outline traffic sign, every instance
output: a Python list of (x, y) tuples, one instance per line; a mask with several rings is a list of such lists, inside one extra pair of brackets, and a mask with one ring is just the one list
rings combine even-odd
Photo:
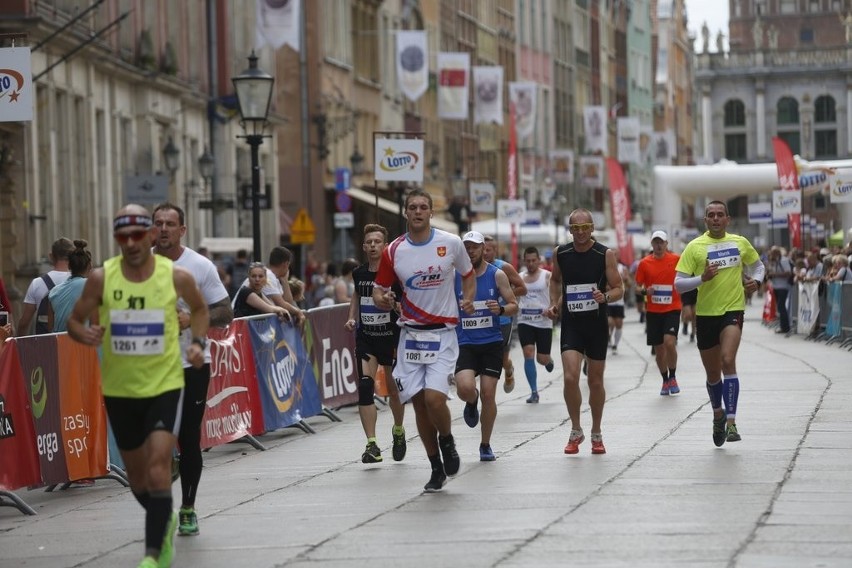
[(313, 244), (315, 240), (315, 227), (305, 208), (301, 208), (298, 212), (296, 217), (292, 223), (290, 231), (292, 244)]
[(351, 173), (349, 169), (344, 167), (340, 167), (335, 169), (335, 187), (336, 191), (343, 191), (348, 190), (351, 186)]
[(335, 204), (337, 212), (347, 212), (351, 211), (352, 205), (352, 200), (347, 192), (343, 191), (344, 192), (338, 192), (335, 196)]
[(334, 228), (339, 229), (346, 229), (354, 227), (354, 213), (350, 212), (339, 212), (334, 214)]

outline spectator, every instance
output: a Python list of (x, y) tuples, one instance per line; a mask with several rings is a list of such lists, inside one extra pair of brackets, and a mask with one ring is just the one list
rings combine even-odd
[(230, 279), (229, 293), (232, 299), (240, 289), (242, 284), (248, 276), (248, 270), (249, 264), (248, 257), (248, 253), (246, 249), (240, 249), (237, 252), (233, 263), (228, 266), (227, 271)]
[(84, 240), (75, 240), (73, 243), (75, 248), (69, 255), (68, 262), (70, 270), (70, 276), (65, 281), (51, 289), (48, 295), (49, 303), (47, 329), (51, 332), (62, 332), (67, 331), (67, 320), (77, 300), (81, 295), (88, 275), (92, 268), (92, 258), (91, 253), (87, 248), (88, 243)]
[(269, 313), (275, 313), (282, 319), (286, 319), (288, 314), (286, 309), (273, 303), (263, 292), (264, 288), (267, 283), (267, 269), (261, 262), (255, 262), (250, 265), (248, 283), (240, 288), (234, 299), (234, 317), (241, 317), (251, 316)]
[(777, 311), (779, 319), (779, 328), (776, 333), (790, 333), (790, 321), (787, 303), (793, 278), (793, 266), (790, 260), (782, 254), (782, 248), (774, 246), (769, 251), (767, 262), (767, 278), (770, 279), (773, 290), (775, 290)]
[(28, 335), (31, 331), (30, 326), (34, 316), (36, 316), (35, 333), (40, 334), (48, 333), (48, 305), (47, 296), (51, 289), (65, 281), (70, 275), (68, 264), (68, 256), (74, 249), (74, 243), (66, 237), (61, 237), (53, 243), (49, 257), (54, 268), (47, 273), (34, 279), (31, 283), (24, 298), (22, 314), (17, 331), (17, 335)]
[(842, 254), (838, 254), (833, 256), (833, 265), (832, 272), (827, 279), (828, 282), (841, 282), (852, 281), (852, 271), (849, 270), (849, 261), (847, 257)]
[(335, 303), (349, 303), (355, 290), (353, 278), (353, 271), (360, 265), (356, 260), (349, 258), (344, 261), (341, 267), (341, 275), (334, 283), (334, 299)]

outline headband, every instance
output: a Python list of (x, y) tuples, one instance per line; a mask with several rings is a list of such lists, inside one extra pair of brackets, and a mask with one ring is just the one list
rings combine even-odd
[(116, 231), (124, 227), (133, 226), (140, 226), (145, 228), (149, 228), (153, 225), (151, 216), (141, 215), (122, 215), (115, 218), (113, 222), (113, 229)]

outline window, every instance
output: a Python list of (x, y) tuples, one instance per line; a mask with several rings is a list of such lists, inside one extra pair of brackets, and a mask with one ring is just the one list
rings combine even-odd
[(836, 122), (836, 113), (835, 102), (832, 96), (825, 95), (817, 98), (815, 102), (815, 123), (832, 123)]
[(354, 61), (356, 76), (378, 84), (381, 79), (380, 75), (378, 51), (378, 20), (375, 8), (364, 6), (356, 2), (352, 6), (352, 34)]
[(821, 4), (820, 0), (809, 0), (808, 4), (808, 8), (809, 12), (814, 13), (819, 12), (821, 8), (820, 5)]
[(745, 126), (745, 111), (744, 104), (739, 100), (730, 100), (724, 104), (724, 126), (728, 127), (737, 126)]
[(725, 134), (725, 158), (729, 160), (741, 162), (747, 160), (746, 139), (746, 134)]
[(796, 13), (796, 6), (797, 0), (780, 0), (780, 14), (792, 14)]
[(755, 0), (755, 15), (760, 16), (766, 14), (766, 0)]
[(794, 154), (801, 154), (801, 139), (799, 131), (778, 132), (777, 136), (786, 142), (790, 148), (791, 152)]
[(347, 33), (351, 27), (350, 12), (345, 0), (327, 0), (325, 13), (323, 19), (323, 43), (325, 56), (339, 63), (347, 65), (352, 65), (352, 50), (350, 38)]
[(787, 124), (799, 125), (799, 119), (798, 102), (794, 99), (790, 97), (782, 97), (777, 104), (777, 121), (778, 125)]
[(814, 39), (814, 33), (813, 29), (807, 28), (802, 28), (800, 31), (800, 43), (813, 43)]
[(817, 158), (834, 158), (838, 156), (837, 143), (837, 131), (833, 129), (829, 130), (817, 130), (815, 133), (815, 153)]

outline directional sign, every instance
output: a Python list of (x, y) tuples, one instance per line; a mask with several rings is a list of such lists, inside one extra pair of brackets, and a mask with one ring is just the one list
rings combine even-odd
[(305, 208), (301, 208), (293, 222), (290, 231), (292, 244), (313, 244), (315, 240), (315, 227)]

